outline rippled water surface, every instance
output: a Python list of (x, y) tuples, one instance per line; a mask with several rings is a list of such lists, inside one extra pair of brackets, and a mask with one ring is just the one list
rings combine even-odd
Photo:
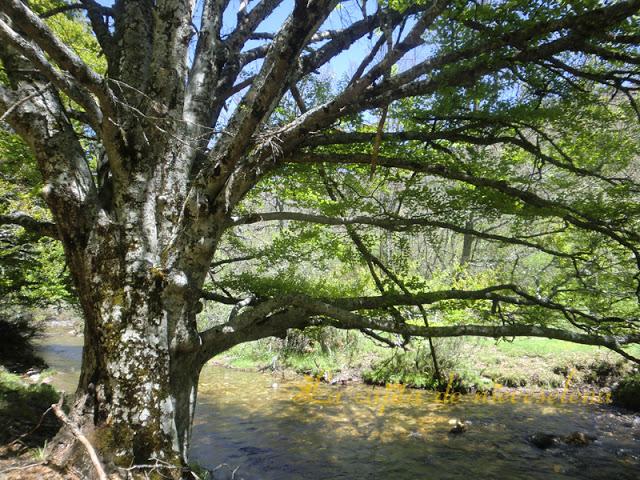
[[(436, 402), (432, 393), (417, 391), (393, 391), (361, 385), (331, 386), (296, 377), (287, 379), (276, 376), (206, 366), (202, 373), (191, 450), (191, 460), (215, 471), (215, 478), (282, 480), (369, 479), (461, 479), (491, 478), (512, 479), (640, 479), (640, 419), (599, 405), (477, 402), (472, 396), (463, 397), (456, 405)], [(63, 335), (47, 337), (42, 348), (43, 356), (58, 373), (53, 382), (59, 387), (72, 392), (77, 378), (80, 359), (80, 339)], [(586, 447), (565, 446), (548, 450), (539, 450), (528, 443), (525, 438), (536, 431), (565, 435), (576, 431), (595, 435), (598, 440)], [(466, 432), (459, 435), (449, 434), (453, 418), (471, 422)]]

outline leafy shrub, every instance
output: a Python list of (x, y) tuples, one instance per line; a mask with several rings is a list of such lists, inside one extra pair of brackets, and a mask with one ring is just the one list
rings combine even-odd
[(640, 411), (640, 372), (635, 373), (630, 375), (621, 380), (618, 385), (614, 388), (612, 397), (615, 404), (619, 405), (626, 408), (637, 411)]
[(585, 383), (594, 384), (600, 386), (607, 386), (620, 379), (625, 370), (626, 361), (622, 358), (598, 358), (589, 364), (584, 379)]
[(378, 362), (372, 366), (371, 370), (364, 373), (363, 377), (366, 383), (376, 384), (399, 383), (410, 387), (421, 388), (436, 388), (439, 383), (437, 379), (432, 365), (424, 356), (424, 351), (393, 352), (390, 357)]

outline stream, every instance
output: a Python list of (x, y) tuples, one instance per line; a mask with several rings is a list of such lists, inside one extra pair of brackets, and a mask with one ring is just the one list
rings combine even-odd
[[(432, 392), (360, 385), (332, 386), (305, 378), (239, 371), (207, 364), (201, 374), (190, 456), (191, 460), (214, 472), (214, 479), (257, 480), (402, 479), (614, 479), (640, 479), (640, 418), (605, 405), (570, 403), (505, 400), (501, 402), (466, 395), (453, 402), (438, 401)], [(38, 351), (55, 372), (51, 383), (57, 388), (70, 392), (74, 391), (80, 370), (82, 339), (62, 332), (53, 332), (42, 340)], [(596, 440), (588, 446), (564, 445), (542, 451), (526, 441), (529, 435), (539, 432), (567, 435), (575, 431), (595, 436)], [(449, 433), (456, 418), (468, 423), (467, 431), (457, 435)]]

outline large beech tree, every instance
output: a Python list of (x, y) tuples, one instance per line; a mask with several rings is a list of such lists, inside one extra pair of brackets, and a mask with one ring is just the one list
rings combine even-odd
[[(43, 180), (42, 194), (54, 221), (42, 222), (21, 213), (6, 213), (0, 220), (61, 241), (86, 323), (81, 377), (71, 418), (92, 439), (109, 470), (158, 462), (176, 477), (186, 463), (200, 369), (210, 358), (240, 343), (319, 325), (359, 330), (389, 344), (394, 337), (539, 336), (607, 347), (633, 359), (623, 347), (640, 341), (637, 325), (639, 246), (636, 170), (638, 109), (634, 100), (640, 80), (638, 1), (448, 1), (228, 0), (118, 0), (108, 7), (91, 0), (65, 3), (0, 0), (0, 118), (30, 146)], [(273, 256), (242, 253), (226, 258), (225, 242), (237, 246), (237, 233), (274, 221), (315, 225), (336, 232), (367, 267), (377, 293), (358, 296), (261, 288), (249, 269), (258, 261), (273, 262)], [(554, 288), (537, 288), (522, 277), (469, 288), (430, 289), (410, 281), (372, 248), (371, 230), (409, 234), (426, 231), (450, 231), (464, 239), (462, 265), (468, 262), (472, 240), (538, 254), (555, 262)], [(51, 21), (61, 15), (90, 26), (106, 63), (105, 72), (83, 59), (78, 49), (52, 30)], [(460, 302), (486, 312), (478, 321), (430, 325), (430, 306)], [(63, 431), (52, 449), (58, 462), (83, 466), (83, 450)], [(204, 303), (234, 305), (227, 320), (199, 332), (196, 321)], [(303, 188), (315, 194), (291, 198), (273, 211), (261, 211), (259, 198)], [(207, 283), (212, 266), (233, 265), (237, 282)], [(339, 71), (343, 78), (317, 92), (329, 67)], [(366, 186), (386, 186), (384, 199)]]

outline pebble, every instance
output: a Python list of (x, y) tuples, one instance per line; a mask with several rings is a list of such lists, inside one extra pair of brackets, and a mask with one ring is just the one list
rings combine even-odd
[(577, 446), (586, 446), (593, 442), (597, 437), (577, 431), (570, 434), (563, 438), (563, 441), (567, 444)]

